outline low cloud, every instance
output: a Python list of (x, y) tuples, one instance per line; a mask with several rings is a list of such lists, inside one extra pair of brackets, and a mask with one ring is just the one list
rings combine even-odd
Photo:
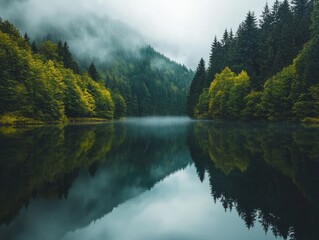
[[(57, 0), (53, 1), (39, 0), (0, 0), (0, 16), (5, 19), (9, 19), (19, 26), (22, 32), (27, 32), (32, 36), (44, 36), (48, 31), (49, 27), (54, 28), (59, 32), (68, 33), (69, 41), (79, 52), (89, 52), (103, 58), (110, 50), (114, 43), (129, 47), (139, 46), (146, 43), (151, 45), (172, 59), (189, 67), (195, 68), (200, 57), (208, 58), (211, 43), (215, 35), (221, 36), (225, 28), (236, 30), (239, 24), (244, 18), (249, 9), (256, 12), (259, 17), (266, 0), (244, 0), (240, 1), (226, 0), (222, 1), (212, 0), (163, 0), (159, 1), (141, 0), (93, 0), (89, 1), (79, 0)], [(275, 0), (268, 0), (270, 6)]]

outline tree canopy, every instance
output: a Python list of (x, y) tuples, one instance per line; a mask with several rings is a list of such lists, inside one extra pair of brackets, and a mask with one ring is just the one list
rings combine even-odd
[[(271, 8), (266, 4), (258, 24), (254, 13), (248, 12), (244, 21), (240, 25), (234, 37), (226, 30), (221, 41), (217, 41), (216, 36), (213, 42), (206, 74), (211, 81), (209, 91), (207, 91), (208, 83), (204, 81), (199, 81), (195, 74), (188, 96), (195, 96), (192, 100), (193, 104), (188, 111), (189, 116), (198, 118), (249, 119), (288, 120), (305, 120), (319, 117), (318, 99), (319, 79), (319, 5), (318, 1), (296, 0), (290, 4), (287, 0), (275, 2)], [(246, 75), (244, 83), (239, 81), (236, 83), (233, 79), (243, 71)]]
[[(29, 41), (29, 37), (22, 37), (14, 26), (10, 23), (6, 21), (0, 21), (0, 82), (0, 113), (1, 119), (9, 119), (6, 123), (10, 123), (10, 118), (14, 121), (26, 118), (44, 122), (62, 122), (71, 117), (96, 117), (110, 119), (114, 118), (114, 104), (109, 91), (103, 84), (96, 83), (87, 73), (77, 74), (74, 66), (78, 66), (69, 51), (66, 42), (62, 47), (61, 43), (56, 44), (49, 41), (41, 43), (36, 53), (32, 50)], [(67, 66), (69, 63), (75, 63), (73, 67)]]

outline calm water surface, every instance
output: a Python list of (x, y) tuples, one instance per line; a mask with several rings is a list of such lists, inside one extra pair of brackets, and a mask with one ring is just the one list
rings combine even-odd
[(0, 239), (9, 240), (54, 240), (59, 239), (68, 240), (137, 239), (141, 240), (158, 239), (178, 240), (193, 239), (214, 239), (218, 240), (243, 239), (247, 240), (260, 239), (276, 239), (319, 240), (319, 204), (319, 127), (303, 125), (219, 123), (206, 121), (192, 121), (186, 118), (137, 118), (105, 124), (91, 124), (43, 127), (28, 129), (0, 128)]

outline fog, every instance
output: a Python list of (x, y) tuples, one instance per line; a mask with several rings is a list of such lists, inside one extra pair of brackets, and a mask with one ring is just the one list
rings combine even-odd
[[(48, 32), (58, 33), (69, 42), (71, 49), (81, 55), (96, 57), (101, 60), (112, 57), (111, 51), (117, 47), (135, 50), (142, 46), (149, 44), (170, 58), (191, 68), (195, 68), (201, 56), (208, 59), (211, 42), (216, 34), (219, 38), (225, 29), (236, 29), (249, 10), (255, 11), (256, 15), (259, 16), (267, 0), (242, 0), (243, 1), (228, 0), (221, 1), (213, 0), (163, 0), (159, 1), (141, 0), (119, 0), (115, 1), (105, 0), (93, 0), (89, 1), (79, 0), (0, 0), (0, 16), (13, 22), (19, 27), (22, 33), (27, 32), (34, 38), (45, 38)], [(270, 6), (275, 0), (268, 0)]]
[(159, 127), (165, 127), (167, 128), (162, 130), (165, 131), (168, 129), (172, 128), (172, 129), (176, 135), (177, 130), (181, 131), (180, 130), (180, 128), (184, 128), (188, 125), (193, 122), (193, 120), (187, 117), (159, 117), (153, 116), (155, 117), (148, 117), (128, 118), (124, 120), (126, 124), (131, 125), (146, 127), (148, 127), (147, 131), (153, 130), (152, 129), (152, 128), (156, 131), (157, 131)]

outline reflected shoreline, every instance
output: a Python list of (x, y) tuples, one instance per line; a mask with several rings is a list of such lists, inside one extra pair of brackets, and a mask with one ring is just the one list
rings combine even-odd
[[(150, 117), (148, 118), (131, 118), (102, 124), (74, 124), (62, 126), (50, 126), (31, 128), (0, 128), (0, 175), (1, 181), (0, 188), (2, 193), (0, 197), (0, 236), (14, 236), (17, 226), (30, 217), (26, 208), (30, 204), (33, 209), (40, 198), (45, 202), (54, 201), (58, 212), (75, 201), (82, 206), (76, 214), (64, 209), (64, 219), (69, 219), (61, 233), (82, 227), (106, 214), (121, 203), (150, 189), (170, 174), (189, 165), (191, 156), (199, 178), (202, 182), (208, 177), (212, 201), (219, 199), (227, 210), (235, 209), (248, 228), (252, 228), (257, 221), (261, 222), (265, 232), (288, 239), (317, 239), (319, 234), (315, 227), (318, 216), (319, 194), (317, 188), (319, 164), (319, 128), (296, 124), (238, 123), (193, 120), (181, 117), (172, 118), (168, 117), (160, 118)], [(92, 186), (83, 188), (74, 198), (75, 185), (85, 172), (87, 180), (80, 184), (84, 186), (91, 182), (96, 182)], [(100, 182), (102, 191), (90, 197), (88, 189), (97, 190)]]
[(275, 236), (280, 236), (286, 239), (317, 239), (319, 234), (315, 224), (319, 218), (318, 211), (319, 193), (317, 188), (319, 164), (319, 141), (318, 128), (310, 128), (299, 125), (265, 124), (234, 124), (226, 123), (210, 124), (198, 123), (188, 137), (188, 144), (200, 179), (203, 180), (207, 173), (210, 182), (212, 195), (214, 200), (218, 199), (222, 201), (225, 209), (231, 209), (235, 208), (241, 218), (245, 221), (247, 228), (253, 227), (256, 221), (262, 222), (265, 232), (272, 231)]

